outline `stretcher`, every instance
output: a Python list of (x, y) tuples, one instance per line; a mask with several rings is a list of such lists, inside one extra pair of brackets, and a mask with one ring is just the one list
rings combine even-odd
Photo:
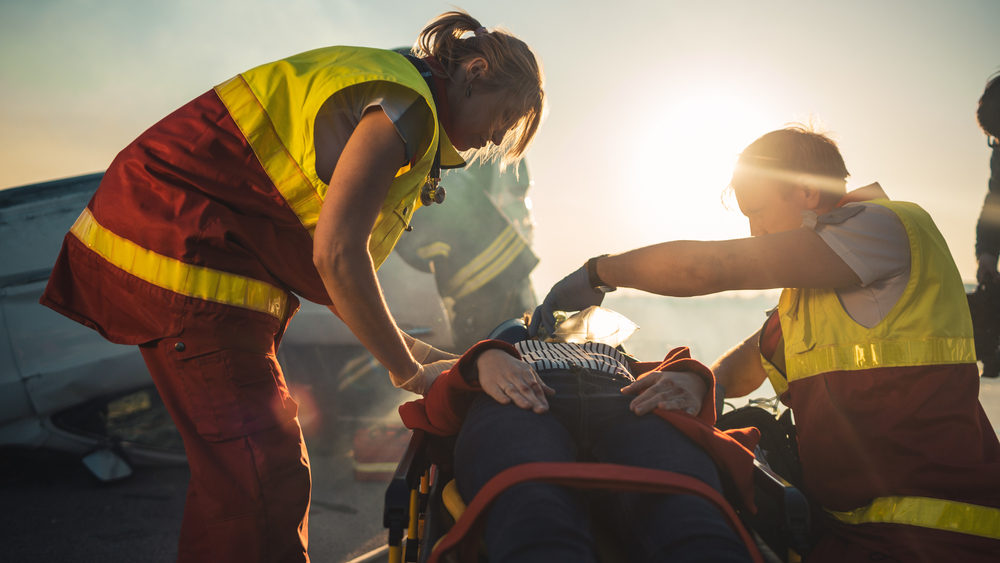
[[(810, 510), (804, 495), (794, 486), (758, 460), (754, 459), (754, 510), (742, 506), (736, 486), (723, 480), (725, 496), (699, 480), (675, 472), (605, 463), (528, 463), (511, 467), (494, 476), (466, 506), (453, 479), (451, 464), (455, 438), (432, 435), (415, 429), (386, 490), (382, 525), (388, 530), (389, 563), (415, 562), (434, 563), (442, 561), (474, 562), (485, 561), (479, 550), (483, 518), (492, 501), (507, 488), (526, 481), (543, 481), (579, 489), (596, 489), (666, 494), (690, 494), (700, 496), (716, 506), (744, 542), (754, 562), (796, 562), (809, 546)], [(720, 418), (717, 426), (722, 429), (757, 426), (771, 439), (780, 433), (780, 426), (774, 417), (759, 407), (745, 407)], [(596, 526), (593, 530), (600, 560), (604, 563), (627, 560), (622, 556), (621, 543)], [(497, 326), (487, 338), (514, 343), (527, 337), (526, 327), (522, 319), (512, 319)]]
[[(416, 429), (387, 487), (382, 524), (388, 529), (389, 563), (411, 562), (430, 563), (445, 561), (474, 562), (483, 561), (479, 551), (479, 538), (484, 515), (493, 499), (509, 487), (528, 480), (552, 482), (580, 489), (599, 489), (674, 494), (693, 494), (709, 500), (719, 508), (746, 544), (754, 562), (796, 562), (808, 547), (809, 507), (804, 495), (795, 487), (759, 461), (755, 461), (754, 476), (756, 514), (740, 506), (737, 494), (722, 495), (698, 480), (677, 473), (605, 463), (530, 463), (513, 467), (495, 476), (466, 507), (452, 479), (450, 463), (453, 438), (441, 438)], [(602, 538), (595, 527), (600, 558), (604, 562), (623, 561), (613, 538)]]

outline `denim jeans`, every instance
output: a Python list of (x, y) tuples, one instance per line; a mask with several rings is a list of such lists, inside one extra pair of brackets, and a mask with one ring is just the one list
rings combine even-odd
[[(717, 469), (707, 454), (669, 423), (654, 415), (637, 416), (627, 408), (632, 397), (619, 393), (626, 381), (583, 369), (542, 372), (541, 377), (557, 393), (549, 399), (549, 411), (540, 415), (511, 404), (501, 405), (484, 393), (471, 406), (457, 441), (455, 451), (455, 475), (460, 494), (468, 502), (489, 479), (506, 468), (528, 462), (598, 461), (673, 471), (697, 478), (719, 491), (720, 483)], [(486, 517), (485, 542), (490, 562), (584, 562), (596, 560), (591, 523), (605, 528), (624, 545), (629, 561), (703, 561), (708, 562), (749, 561), (747, 550), (715, 505), (697, 496), (615, 492), (586, 493), (557, 485), (527, 482), (510, 488), (498, 497)]]

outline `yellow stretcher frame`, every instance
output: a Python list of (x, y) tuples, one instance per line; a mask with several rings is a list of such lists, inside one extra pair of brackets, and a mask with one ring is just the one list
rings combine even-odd
[[(389, 563), (425, 563), (440, 542), (446, 530), (454, 523), (454, 519), (442, 509), (445, 505), (458, 503), (447, 490), (450, 479), (441, 468), (432, 462), (429, 451), (435, 438), (420, 430), (415, 430), (408, 446), (387, 488), (383, 516), (383, 525), (388, 531)], [(755, 462), (755, 495), (768, 498), (768, 517), (778, 519), (782, 537), (776, 542), (769, 543), (751, 529), (750, 531), (764, 562), (797, 563), (808, 546), (809, 508), (804, 496), (799, 490), (760, 463)], [(746, 524), (747, 511), (736, 510)]]

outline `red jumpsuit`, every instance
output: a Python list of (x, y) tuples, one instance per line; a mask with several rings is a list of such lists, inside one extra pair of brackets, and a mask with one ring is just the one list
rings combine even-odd
[[(66, 237), (41, 303), (94, 329), (113, 342), (139, 345), (154, 381), (183, 438), (192, 474), (178, 548), (180, 561), (307, 561), (307, 528), (311, 481), (309, 461), (293, 401), (275, 355), (282, 333), (299, 304), (294, 293), (324, 305), (331, 302), (312, 260), (312, 232), (327, 185), (316, 176), (309, 113), (340, 90), (365, 81), (394, 82), (415, 92), (436, 117), (430, 89), (410, 62), (394, 52), (337, 46), (306, 53), (250, 70), (202, 95), (157, 123), (122, 151), (111, 164), (91, 202)], [(408, 218), (442, 136), (435, 118), (425, 154), (419, 154), (396, 176), (373, 232), (379, 239), (372, 255), (376, 265), (387, 255)]]
[[(181, 532), (179, 560), (248, 561), (305, 560), (307, 517), (311, 482), (309, 460), (291, 397), (274, 354), (283, 331), (298, 303), (290, 292), (279, 316), (184, 296), (131, 275), (89, 249), (79, 238), (67, 235), (41, 303), (95, 329), (114, 342), (139, 345), (151, 375), (183, 439), (192, 474)], [(112, 164), (87, 209), (105, 228), (158, 253), (280, 284), (268, 271), (301, 272), (262, 260), (247, 260), (247, 255), (272, 256), (281, 261), (311, 261), (311, 241), (276, 191), (213, 90), (172, 113), (121, 152)], [(223, 197), (238, 178), (242, 209), (235, 209)], [(273, 252), (278, 234), (299, 240), (287, 252)], [(300, 277), (304, 287), (323, 288), (314, 268)], [(211, 139), (211, 148), (197, 146), (202, 139)], [(295, 525), (273, 525), (293, 518)]]

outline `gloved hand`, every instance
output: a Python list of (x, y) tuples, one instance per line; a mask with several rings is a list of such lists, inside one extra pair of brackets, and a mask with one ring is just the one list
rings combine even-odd
[(579, 311), (591, 306), (599, 306), (603, 301), (605, 293), (591, 287), (586, 266), (583, 266), (565, 277), (554, 285), (541, 303), (532, 314), (529, 330), (529, 336), (536, 337), (541, 327), (551, 335), (555, 330), (554, 311)]
[(421, 365), (417, 372), (408, 379), (400, 383), (398, 378), (394, 375), (390, 373), (390, 377), (394, 386), (417, 394), (424, 395), (439, 375), (449, 370), (458, 360), (441, 360), (428, 364)]

